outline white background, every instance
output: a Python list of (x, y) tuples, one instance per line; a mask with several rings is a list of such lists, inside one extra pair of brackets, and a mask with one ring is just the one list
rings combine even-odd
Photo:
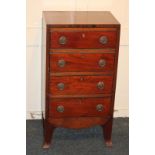
[[(6, 0), (1, 2), (0, 9), (0, 17), (1, 21), (0, 28), (0, 42), (1, 40), (0, 49), (0, 69), (1, 73), (0, 80), (0, 116), (0, 121), (1, 125), (0, 132), (0, 154), (4, 155), (17, 154), (21, 155), (26, 154), (25, 147), (25, 138), (26, 100), (26, 63), (25, 59), (26, 55), (25, 44), (26, 40), (25, 19), (25, 2), (20, 0)], [(130, 3), (130, 83), (130, 97), (129, 102), (130, 108), (129, 112), (130, 116), (130, 155), (140, 155), (151, 155), (155, 154), (154, 144), (155, 134), (155, 125), (154, 121), (155, 115), (155, 90), (154, 92), (155, 84), (155, 75), (154, 71), (155, 61), (154, 43), (155, 29), (154, 14), (155, 16), (154, 0), (131, 0)]]

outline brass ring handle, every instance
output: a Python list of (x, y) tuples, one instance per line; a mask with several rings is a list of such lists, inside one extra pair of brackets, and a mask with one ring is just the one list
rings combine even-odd
[(67, 43), (67, 38), (65, 36), (61, 36), (59, 39), (59, 44), (64, 45)]
[(96, 110), (100, 112), (103, 111), (104, 107), (102, 104), (98, 104), (96, 107)]
[(101, 90), (104, 89), (104, 82), (103, 81), (99, 81), (97, 84), (97, 88)]
[(58, 66), (60, 67), (64, 67), (66, 63), (65, 60), (61, 59), (62, 60), (58, 60)]
[(102, 44), (107, 44), (108, 40), (109, 39), (105, 36), (101, 36), (99, 39), (99, 42)]
[(59, 90), (64, 90), (65, 85), (63, 84), (65, 83), (59, 83), (58, 82), (57, 87)]
[(106, 65), (106, 61), (104, 59), (100, 59), (98, 63), (101, 68), (102, 66), (102, 68)]
[(57, 111), (61, 113), (64, 112), (64, 106), (61, 105), (57, 107)]

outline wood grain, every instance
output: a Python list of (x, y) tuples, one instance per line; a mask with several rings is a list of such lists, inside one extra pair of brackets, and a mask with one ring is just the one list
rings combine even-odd
[[(69, 31), (55, 31), (51, 32), (51, 48), (108, 48), (115, 48), (116, 46), (116, 37), (117, 32), (115, 31), (104, 31), (101, 29), (98, 31), (76, 31), (73, 29)], [(108, 42), (105, 44), (101, 44), (99, 41), (99, 40), (101, 36), (106, 36), (108, 38)], [(63, 45), (59, 44), (59, 39), (61, 36), (65, 36), (67, 40), (66, 44)]]
[[(112, 88), (113, 76), (64, 76), (58, 77), (54, 76), (50, 76), (49, 89), (49, 93), (52, 95), (66, 95), (64, 94), (71, 95), (81, 95), (88, 94), (90, 95), (95, 94), (112, 93)], [(102, 89), (97, 88), (97, 85), (99, 81), (104, 82), (104, 88)], [(59, 90), (57, 86), (60, 83), (64, 83), (64, 90)]]
[(49, 55), (50, 54), (59, 54), (63, 53), (68, 54), (74, 54), (78, 53), (85, 54), (92, 53), (90, 54), (99, 53), (115, 53), (115, 49), (113, 48), (114, 49), (110, 48), (109, 49), (107, 48), (105, 49), (50, 49)]
[(108, 76), (112, 76), (114, 72), (115, 71), (111, 71), (97, 72), (84, 72), (78, 71), (80, 72), (50, 72), (49, 75), (52, 76), (73, 76), (77, 75), (77, 76), (81, 75), (85, 76), (83, 75), (92, 76), (96, 76), (94, 75), (98, 76), (102, 76), (100, 75), (104, 76), (102, 75)]
[[(50, 103), (49, 114), (49, 116), (55, 118), (72, 117), (81, 117), (98, 116), (102, 117), (104, 116), (108, 116), (109, 114), (111, 103), (111, 98), (84, 98), (75, 99), (71, 98), (69, 99), (52, 99)], [(97, 104), (98, 106), (99, 104), (103, 105), (103, 111), (98, 111), (96, 108)], [(58, 112), (57, 109), (58, 106), (63, 106), (64, 108), (64, 112)]]
[(60, 127), (69, 128), (75, 129), (86, 128), (98, 125), (104, 125), (109, 119), (109, 117), (73, 117), (69, 118), (48, 118), (48, 120), (50, 123), (52, 125), (56, 127)]
[(48, 94), (48, 96), (49, 100), (55, 98), (65, 98), (63, 99), (68, 98), (100, 98), (103, 97), (101, 98), (106, 97), (112, 97), (112, 94), (91, 94), (83, 95), (85, 94), (81, 95), (54, 95)]
[(64, 27), (68, 26), (73, 27), (80, 27), (84, 25), (86, 27), (96, 27), (100, 26), (105, 27), (111, 25), (116, 27), (119, 23), (116, 19), (111, 13), (112, 12), (106, 11), (43, 11), (43, 16), (45, 19), (47, 24), (52, 27)]
[[(100, 54), (96, 53), (90, 54), (78, 54), (80, 53), (74, 54), (61, 54), (57, 53), (59, 54), (51, 54), (50, 57), (50, 72), (85, 72), (100, 72), (109, 71), (113, 71), (114, 65), (115, 54), (111, 53), (107, 54)], [(61, 60), (65, 61), (65, 63), (64, 67), (60, 67), (58, 64), (58, 62)], [(106, 63), (104, 67), (102, 67), (99, 65), (99, 61), (102, 60), (104, 60)]]

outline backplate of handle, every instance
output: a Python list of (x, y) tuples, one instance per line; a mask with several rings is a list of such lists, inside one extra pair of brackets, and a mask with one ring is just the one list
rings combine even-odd
[(101, 90), (104, 89), (104, 82), (103, 81), (99, 81), (97, 84), (97, 88)]
[(58, 106), (57, 107), (57, 111), (61, 113), (64, 112), (64, 106), (60, 105)]
[(64, 45), (67, 43), (67, 38), (65, 36), (61, 36), (59, 39), (59, 44)]
[(65, 83), (59, 83), (58, 82), (57, 87), (59, 90), (64, 90), (65, 85), (63, 84)]
[(99, 39), (99, 42), (102, 44), (107, 44), (108, 40), (109, 39), (105, 36), (101, 36)]
[(98, 63), (101, 68), (102, 66), (102, 68), (106, 65), (106, 61), (104, 59), (100, 59)]
[(98, 104), (96, 107), (96, 110), (100, 112), (103, 111), (104, 107), (102, 104)]
[(58, 66), (60, 67), (64, 67), (66, 63), (65, 60), (61, 59), (62, 60), (58, 60)]

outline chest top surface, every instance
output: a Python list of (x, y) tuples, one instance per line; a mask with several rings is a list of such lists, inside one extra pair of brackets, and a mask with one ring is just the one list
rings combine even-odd
[(43, 11), (43, 17), (45, 21), (46, 24), (51, 26), (62, 25), (60, 26), (67, 25), (71, 26), (86, 25), (93, 26), (97, 25), (102, 27), (103, 26), (111, 25), (115, 26), (119, 26), (120, 25), (119, 23), (111, 13), (112, 12), (106, 11)]

